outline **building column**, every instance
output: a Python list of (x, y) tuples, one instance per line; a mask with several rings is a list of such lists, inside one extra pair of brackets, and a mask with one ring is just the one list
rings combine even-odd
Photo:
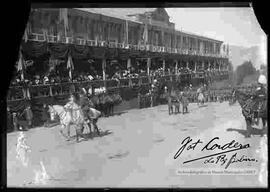
[(197, 70), (197, 62), (195, 60), (194, 64), (195, 62), (195, 73)]

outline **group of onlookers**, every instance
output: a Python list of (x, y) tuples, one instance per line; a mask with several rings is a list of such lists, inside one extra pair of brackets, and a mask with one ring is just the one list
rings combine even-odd
[(30, 128), (32, 128), (33, 124), (33, 113), (30, 105), (27, 105), (23, 111), (21, 112), (12, 112), (8, 106), (7, 109), (7, 129), (8, 131), (13, 130), (26, 130)]

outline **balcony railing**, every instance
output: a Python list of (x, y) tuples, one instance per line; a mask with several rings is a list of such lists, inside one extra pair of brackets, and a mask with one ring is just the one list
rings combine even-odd
[[(10, 86), (7, 99), (9, 101), (15, 101), (30, 98), (28, 99), (35, 98), (55, 96), (68, 95), (74, 92), (79, 93), (81, 88), (83, 87), (87, 90), (90, 88), (94, 88), (105, 87), (109, 90), (117, 88), (121, 88), (128, 87), (148, 85), (153, 82), (154, 76), (142, 76), (144, 77), (133, 78), (117, 79), (108, 80), (102, 81), (104, 80), (98, 80), (78, 82), (73, 82), (57, 83), (41, 85), (29, 85), (24, 87), (20, 86)], [(194, 79), (197, 78), (201, 79), (202, 78), (207, 78), (204, 72), (193, 72), (191, 73), (187, 73), (171, 74), (167, 74), (159, 78), (162, 80), (169, 81), (185, 80), (187, 78), (189, 79), (190, 77)], [(218, 74), (216, 73), (211, 76), (212, 79), (221, 79), (225, 77), (229, 72), (223, 72), (223, 74)]]
[(46, 41), (52, 43), (60, 42), (68, 44), (72, 44), (85, 45), (92, 46), (107, 47), (112, 48), (131, 49), (142, 51), (147, 51), (161, 53), (172, 53), (184, 55), (194, 55), (208, 57), (224, 58), (228, 58), (228, 55), (222, 54), (204, 53), (199, 51), (195, 49), (179, 48), (174, 48), (162, 46), (157, 46), (148, 44), (146, 45), (135, 45), (122, 43), (110, 42), (108, 43), (105, 41), (87, 40), (82, 38), (64, 37), (34, 33), (28, 35), (28, 40), (33, 41), (45, 42)]

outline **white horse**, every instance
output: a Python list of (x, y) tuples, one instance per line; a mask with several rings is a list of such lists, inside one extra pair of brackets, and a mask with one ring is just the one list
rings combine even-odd
[(203, 105), (205, 103), (205, 99), (204, 95), (201, 90), (201, 89), (200, 87), (197, 91), (198, 95), (197, 101), (197, 105)]
[(55, 120), (55, 116), (58, 115), (60, 119), (60, 122), (61, 126), (60, 133), (65, 137), (66, 137), (63, 133), (63, 129), (66, 128), (67, 128), (67, 136), (68, 134), (67, 140), (70, 140), (70, 127), (72, 124), (75, 125), (76, 129), (76, 139), (77, 143), (79, 141), (79, 137), (83, 137), (82, 133), (84, 124), (85, 124), (84, 116), (82, 111), (80, 108), (77, 110), (66, 110), (63, 106), (59, 105), (54, 105), (50, 106), (49, 104), (49, 111), (51, 120), (53, 121)]

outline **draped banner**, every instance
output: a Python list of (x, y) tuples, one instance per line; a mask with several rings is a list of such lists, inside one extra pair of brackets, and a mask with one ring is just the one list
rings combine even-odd
[(48, 50), (52, 58), (57, 59), (62, 59), (66, 58), (68, 53), (69, 49), (68, 45), (57, 43), (59, 44), (48, 44)]
[(122, 58), (123, 59), (128, 59), (130, 54), (130, 51), (125, 49), (118, 49), (118, 57)]
[(44, 55), (47, 54), (47, 43), (43, 42), (32, 42), (28, 41), (27, 43), (22, 43), (22, 53), (25, 55), (32, 57), (39, 57)]
[(89, 58), (89, 52), (90, 54), (89, 48), (88, 46), (78, 45), (71, 45), (70, 48), (71, 54), (73, 58), (78, 59), (85, 59)]
[(106, 56), (105, 54), (106, 58), (111, 58), (112, 59), (118, 57), (118, 50), (116, 49), (107, 49), (106, 52)]
[(104, 48), (96, 47), (89, 47), (89, 51), (90, 57), (95, 58), (101, 59), (104, 58), (106, 53)]

